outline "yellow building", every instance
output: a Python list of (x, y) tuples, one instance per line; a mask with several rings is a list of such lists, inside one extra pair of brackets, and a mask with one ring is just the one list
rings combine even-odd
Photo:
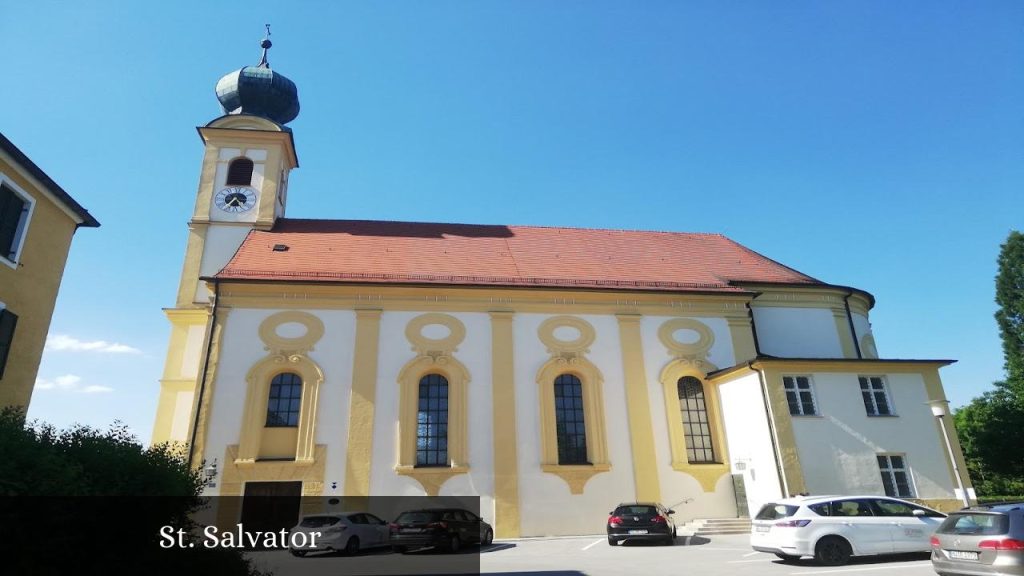
[(192, 461), (210, 472), (209, 496), (476, 496), (497, 537), (595, 533), (617, 502), (632, 500), (680, 503), (679, 519), (747, 516), (777, 498), (802, 493), (887, 494), (942, 507), (958, 506), (964, 465), (952, 428), (953, 458), (942, 441), (949, 420), (936, 420), (928, 405), (946, 405), (939, 369), (951, 361), (881, 358), (869, 314), (875, 299), (863, 290), (829, 284), (780, 264), (718, 234), (286, 218), (289, 172), (299, 165), (290, 122), (299, 111), (295, 85), (271, 69), (264, 60), (224, 76), (216, 87), (225, 114), (198, 128), (205, 149), (176, 306), (166, 310), (172, 329), (152, 441), (188, 442)]
[(0, 406), (28, 407), (73, 235), (79, 227), (98, 227), (99, 223), (90, 214), (10, 141), (0, 133)]

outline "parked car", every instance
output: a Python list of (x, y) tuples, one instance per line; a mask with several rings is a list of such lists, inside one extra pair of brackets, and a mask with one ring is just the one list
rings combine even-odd
[(752, 521), (751, 544), (754, 550), (773, 553), (784, 561), (794, 561), (804, 556), (813, 556), (818, 563), (830, 566), (845, 564), (853, 556), (930, 551), (930, 537), (945, 517), (941, 512), (899, 499), (875, 496), (819, 496), (788, 498), (765, 504)]
[[(290, 553), (296, 556), (305, 556), (308, 552), (321, 551), (342, 551), (349, 555), (357, 554), (360, 549), (389, 546), (389, 529), (386, 522), (370, 513), (362, 512), (341, 512), (326, 514), (315, 514), (303, 516), (298, 525), (291, 529), (291, 534), (306, 533), (306, 539), (298, 539), (300, 544), (305, 540), (306, 546), (296, 547), (296, 539), (293, 535), (290, 539)], [(314, 539), (313, 534), (318, 532), (319, 536)]]
[(394, 522), (390, 524), (390, 537), (392, 549), (397, 552), (404, 552), (411, 549), (429, 547), (437, 547), (453, 553), (457, 552), (466, 544), (489, 545), (493, 540), (493, 529), (486, 521), (468, 510), (453, 508), (438, 508), (407, 511), (400, 514)]
[(991, 575), (1024, 576), (1024, 503), (1003, 503), (994, 505), (981, 506), (950, 513), (931, 538), (931, 558), (934, 570), (943, 576), (976, 575)]
[(607, 535), (609, 545), (614, 546), (621, 541), (634, 539), (639, 540), (655, 540), (668, 545), (673, 545), (676, 535), (676, 526), (672, 517), (674, 510), (668, 509), (659, 503), (621, 503), (610, 514), (607, 524)]

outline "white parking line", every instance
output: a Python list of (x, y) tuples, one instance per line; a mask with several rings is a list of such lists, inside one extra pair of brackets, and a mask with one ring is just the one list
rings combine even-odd
[(600, 539), (595, 541), (581, 549), (581, 550), (585, 551), (599, 543), (604, 539)]
[(761, 554), (761, 552), (755, 551), (754, 551), (747, 554), (743, 555), (743, 557), (748, 557), (753, 556), (757, 554)]
[(831, 574), (866, 571), (891, 570), (906, 568), (918, 568), (932, 565), (930, 561), (923, 561), (921, 562), (909, 563), (905, 564), (880, 566), (859, 568), (848, 568), (816, 571), (804, 572), (791, 572), (790, 575), (802, 575)]
[(757, 558), (759, 559), (747, 560), (741, 560), (729, 561), (726, 563), (732, 564), (745, 563), (749, 563), (764, 562), (768, 559), (762, 558)]

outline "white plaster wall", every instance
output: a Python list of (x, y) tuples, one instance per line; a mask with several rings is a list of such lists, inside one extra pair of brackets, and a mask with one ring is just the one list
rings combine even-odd
[[(442, 486), (439, 496), (462, 495), (480, 496), (481, 515), (491, 523), (494, 516), (493, 491), (493, 434), (491, 419), (493, 412), (491, 389), (491, 329), (489, 315), (480, 313), (450, 313), (466, 326), (466, 337), (453, 355), (469, 369), (471, 379), (468, 385), (468, 426), (469, 474), (454, 477)], [(405, 335), (405, 328), (412, 319), (426, 312), (386, 312), (381, 315), (380, 342), (374, 435), (374, 453), (371, 471), (371, 495), (423, 495), (424, 491), (416, 480), (396, 474), (394, 469), (398, 462), (398, 436), (399, 390), (398, 377), (402, 367), (416, 355)]]
[[(688, 474), (676, 471), (671, 466), (671, 448), (668, 424), (669, 415), (665, 405), (663, 385), (660, 380), (661, 371), (674, 359), (658, 337), (658, 330), (661, 325), (675, 317), (649, 317), (641, 318), (641, 332), (644, 350), (644, 358), (660, 487), (663, 504), (676, 509), (676, 521), (685, 521), (695, 518), (735, 517), (735, 499), (729, 475), (722, 477), (715, 491), (705, 492), (698, 481)], [(732, 366), (734, 358), (732, 341), (727, 322), (720, 318), (693, 317), (713, 330), (714, 342), (708, 354), (708, 361), (720, 368)], [(724, 447), (715, 445), (716, 456), (721, 457)], [(682, 504), (686, 499), (693, 499), (688, 503)]]
[(719, 385), (722, 408), (732, 474), (744, 474), (749, 514), (753, 517), (764, 503), (781, 497), (782, 491), (759, 377), (756, 372)]
[(843, 358), (843, 353), (832, 310), (811, 308), (760, 307), (753, 306), (753, 311), (760, 351), (765, 354), (782, 357), (799, 358)]
[[(877, 336), (875, 336), (871, 329), (871, 324), (869, 320), (866, 316), (854, 313), (852, 315), (854, 323), (855, 331), (858, 341), (858, 345), (865, 334), (871, 334), (875, 341), (876, 352), (878, 348)], [(865, 358), (871, 357), (868, 354), (862, 351)], [(882, 357), (880, 353), (878, 357)]]
[(891, 374), (886, 376), (889, 393), (896, 417), (867, 417), (861, 397), (857, 374), (815, 373), (813, 377), (815, 394), (821, 416), (811, 417), (793, 417), (793, 429), (808, 491), (813, 494), (885, 494), (875, 454), (884, 452), (905, 454), (916, 489), (916, 495), (921, 498), (953, 498), (953, 481), (947, 466), (944, 444), (929, 407), (923, 378), (917, 374)]
[[(215, 458), (223, 461), (226, 445), (238, 444), (247, 389), (246, 375), (252, 366), (264, 358), (267, 353), (258, 335), (258, 328), (261, 322), (281, 310), (233, 309), (229, 313), (224, 324), (220, 360), (217, 367), (214, 393), (211, 405), (211, 415), (204, 455), (207, 460)], [(355, 314), (350, 311), (308, 310), (324, 322), (325, 334), (309, 354), (310, 359), (318, 364), (324, 372), (324, 381), (321, 386), (318, 409), (316, 443), (328, 445), (327, 462), (327, 482), (337, 479), (340, 494), (349, 416), (349, 403)]]
[(583, 494), (573, 495), (565, 481), (552, 474), (543, 473), (540, 468), (541, 456), (538, 371), (550, 356), (536, 334), (539, 326), (549, 316), (540, 314), (516, 314), (514, 319), (515, 373), (518, 446), (519, 483), (521, 530), (523, 536), (590, 534), (603, 532), (608, 512), (619, 502), (635, 499), (635, 486), (633, 475), (620, 345), (617, 319), (613, 316), (578, 315), (595, 327), (596, 338), (587, 356), (604, 374), (603, 392), (610, 471), (594, 475), (585, 486)]
[[(200, 277), (214, 275), (222, 269), (234, 255), (251, 228), (247, 226), (211, 225), (208, 229), (200, 266)], [(198, 281), (194, 301), (199, 302), (208, 302), (210, 296), (210, 292), (203, 281)]]
[(325, 326), (324, 336), (309, 355), (324, 371), (324, 382), (320, 390), (315, 443), (327, 445), (326, 457), (324, 495), (342, 495), (344, 491), (345, 463), (348, 435), (351, 396), (356, 316), (354, 312), (345, 310), (328, 311), (322, 310), (307, 310), (322, 320)]

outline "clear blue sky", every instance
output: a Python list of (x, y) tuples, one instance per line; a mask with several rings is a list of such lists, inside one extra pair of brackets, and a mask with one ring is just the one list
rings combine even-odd
[(942, 373), (948, 394), (960, 406), (1002, 376), (1003, 361), (993, 313), (995, 258), (1009, 230), (1024, 228), (1024, 3), (1013, 1), (823, 2), (533, 1), (279, 2), (8, 2), (0, 10), (0, 52), (3, 56), (0, 129), (100, 220), (104, 226), (76, 234), (29, 416), (64, 425), (77, 421), (102, 427), (119, 418), (148, 441), (170, 328), (160, 309), (173, 304), (203, 150), (195, 129), (221, 114), (213, 89), (220, 75), (258, 61), (264, 22), (273, 24), (271, 66), (297, 83), (303, 109), (293, 127), (301, 165), (292, 175), (289, 216), (548, 225), (718, 232), (826, 282), (863, 287), (879, 299), (871, 317), (882, 357), (959, 359)]

